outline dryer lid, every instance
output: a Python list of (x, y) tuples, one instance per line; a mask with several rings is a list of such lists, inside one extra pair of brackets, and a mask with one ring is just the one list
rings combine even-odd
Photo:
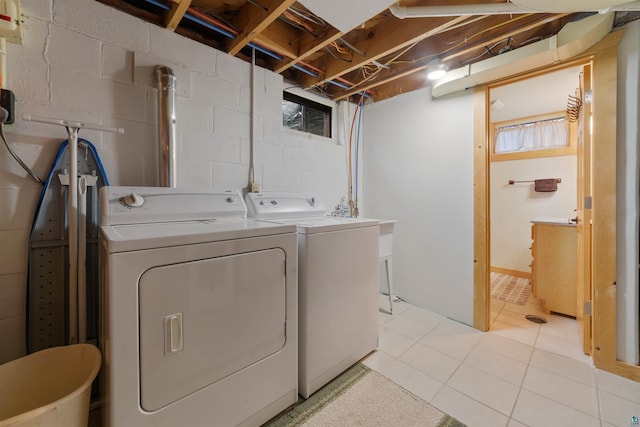
[(296, 225), (287, 225), (271, 222), (247, 219), (233, 220), (212, 220), (177, 222), (105, 226), (101, 226), (101, 236), (106, 242), (105, 247), (109, 253), (123, 252), (194, 244), (283, 234), (296, 232)]

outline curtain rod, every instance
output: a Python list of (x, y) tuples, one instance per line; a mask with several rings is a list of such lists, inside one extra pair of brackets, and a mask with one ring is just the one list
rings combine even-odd
[(511, 128), (519, 126), (523, 126), (530, 125), (543, 122), (557, 121), (562, 120), (566, 120), (566, 117), (562, 116), (557, 117), (544, 119), (527, 122), (520, 123), (509, 125), (501, 126), (497, 128), (498, 130)]

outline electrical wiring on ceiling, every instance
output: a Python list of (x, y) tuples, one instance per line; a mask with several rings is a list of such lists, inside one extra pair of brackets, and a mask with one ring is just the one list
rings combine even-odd
[(283, 21), (318, 39), (320, 32), (324, 31), (327, 27), (327, 23), (323, 19), (308, 11), (291, 6), (278, 18)]
[(326, 21), (314, 14), (308, 11), (291, 6), (288, 9), (289, 12), (297, 15), (303, 19), (308, 21), (318, 26), (323, 27), (327, 27)]
[(352, 61), (354, 60), (350, 59), (343, 58), (337, 55), (327, 46), (326, 45), (324, 49), (333, 57), (341, 61), (349, 63), (354, 62)]
[(349, 52), (349, 50), (345, 48), (340, 46), (337, 42), (334, 41), (329, 44), (339, 53), (342, 54), (348, 54)]
[[(460, 41), (444, 51), (408, 61), (398, 60), (422, 41), (417, 41), (402, 50), (398, 53), (393, 53), (389, 60), (389, 56), (362, 66), (359, 71), (363, 78), (354, 84), (350, 89), (357, 88), (367, 82), (375, 79), (384, 69), (390, 69), (391, 65), (399, 64), (403, 63), (408, 64), (413, 64), (421, 62), (425, 62), (436, 57), (440, 57), (444, 54), (449, 52), (465, 44), (471, 39), (476, 37), (485, 32), (518, 20), (525, 16), (530, 16), (533, 14), (529, 14), (511, 18), (506, 21), (475, 33)], [(488, 54), (486, 49), (483, 53), (474, 59), (481, 57)], [(491, 47), (493, 48), (503, 42), (502, 41)], [(514, 40), (511, 37), (505, 40)], [(446, 30), (448, 31), (454, 28), (453, 27)]]
[[(445, 54), (450, 52), (462, 46), (472, 39), (484, 33), (533, 15), (534, 14), (526, 14), (513, 17), (505, 21), (477, 32), (467, 37), (441, 52), (436, 53), (424, 56), (407, 61), (397, 60), (421, 42), (419, 41), (414, 43), (404, 49), (398, 53), (394, 53), (392, 58), (388, 60), (384, 59), (378, 61), (387, 67), (397, 64), (410, 64), (423, 63), (437, 57), (441, 57)], [(363, 77), (360, 81), (356, 82), (353, 87), (356, 88), (361, 85), (376, 78), (386, 68), (372, 62), (360, 68), (360, 70)], [(473, 59), (474, 60), (488, 54), (486, 48), (481, 55)], [(492, 49), (503, 41), (489, 48)], [(454, 27), (447, 29), (447, 31), (454, 29)], [(511, 41), (514, 39), (510, 37)]]
[[(391, 59), (380, 59), (361, 66), (359, 70), (363, 78), (359, 81), (354, 83), (348, 89), (356, 88), (361, 85), (376, 78), (384, 69), (389, 69), (391, 65), (403, 63), (413, 64), (421, 62), (424, 62), (452, 51), (465, 44), (470, 40), (484, 33), (533, 15), (534, 14), (526, 14), (513, 17), (505, 21), (482, 30), (475, 33), (454, 44), (449, 48), (441, 52), (425, 56), (408, 61), (403, 61), (397, 60), (419, 44), (422, 40), (416, 42), (406, 47), (398, 53), (391, 54)], [(445, 33), (459, 27), (478, 20), (485, 17), (477, 17), (472, 19), (448, 28)], [(327, 48), (327, 50), (334, 58), (347, 62), (352, 62), (337, 56)], [(481, 57), (487, 54), (486, 50), (478, 57)]]
[[(366, 66), (370, 66), (367, 71), (364, 70), (365, 66), (360, 67), (362, 72), (365, 77), (360, 81), (354, 84), (354, 88), (368, 81), (375, 79), (381, 71), (388, 69), (391, 64), (393, 64), (396, 59), (403, 55), (417, 45), (420, 41), (417, 41), (403, 49), (400, 53), (395, 54), (391, 60), (387, 61), (374, 61), (366, 65)], [(371, 71), (371, 67), (375, 67), (375, 71)]]

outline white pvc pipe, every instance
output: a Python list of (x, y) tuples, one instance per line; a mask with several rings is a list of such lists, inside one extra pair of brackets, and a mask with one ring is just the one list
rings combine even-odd
[(78, 305), (78, 227), (78, 187), (77, 154), (78, 128), (67, 128), (68, 132), (69, 164), (68, 208), (68, 255), (69, 259), (68, 272), (69, 279), (68, 284), (69, 318), (69, 344), (74, 344), (78, 343)]
[(466, 16), (479, 15), (519, 14), (533, 13), (527, 9), (522, 8), (512, 3), (491, 3), (487, 4), (459, 5), (427, 6), (406, 7), (402, 6), (390, 6), (389, 9), (392, 14), (398, 18), (402, 19), (407, 18), (430, 17)]
[(72, 121), (65, 119), (56, 119), (28, 114), (23, 114), (22, 118), (26, 121), (30, 121), (42, 123), (58, 125), (69, 128), (81, 128), (124, 134), (124, 129), (122, 128), (112, 127), (82, 122)]
[[(515, 14), (542, 13), (564, 13), (587, 12), (596, 12), (603, 13), (611, 11), (640, 11), (640, 0), (630, 2), (622, 4), (615, 4), (610, 6), (606, 6), (601, 9), (592, 7), (581, 7), (580, 2), (566, 3), (558, 3), (559, 6), (557, 10), (540, 10), (545, 7), (541, 5), (540, 9), (516, 4), (521, 2), (514, 0), (514, 3), (500, 3), (457, 5), (419, 6), (412, 7), (396, 6), (394, 5), (389, 7), (390, 12), (399, 19), (410, 18), (437, 17), (463, 16), (486, 15)], [(535, 3), (527, 2), (527, 6), (531, 5), (535, 6)]]
[(6, 88), (6, 81), (7, 77), (6, 66), (6, 41), (4, 37), (0, 37), (0, 88)]
[(88, 185), (86, 176), (80, 176), (77, 181), (78, 183), (78, 197), (77, 201), (78, 205), (78, 236), (77, 277), (77, 290), (78, 322), (78, 337), (79, 343), (86, 343), (87, 339), (87, 323), (86, 282), (86, 219), (87, 209), (86, 205), (87, 187)]

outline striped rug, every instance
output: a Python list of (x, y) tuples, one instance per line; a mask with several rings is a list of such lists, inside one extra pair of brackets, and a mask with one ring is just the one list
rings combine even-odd
[(527, 279), (499, 273), (491, 272), (491, 298), (510, 303), (520, 305), (525, 305), (531, 291), (530, 279)]

